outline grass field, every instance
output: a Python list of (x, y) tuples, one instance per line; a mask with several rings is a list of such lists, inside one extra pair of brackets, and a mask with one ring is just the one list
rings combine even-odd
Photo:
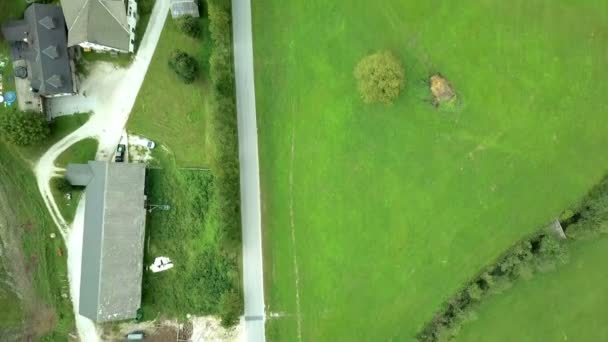
[[(517, 240), (539, 228), (598, 182), (608, 167), (608, 155), (603, 152), (608, 141), (604, 121), (608, 107), (602, 99), (608, 87), (605, 81), (608, 9), (608, 2), (595, 0), (567, 4), (517, 0), (508, 2), (467, 0), (458, 2), (386, 0), (380, 4), (359, 0), (347, 2), (262, 0), (254, 2), (255, 67), (262, 177), (267, 297), (268, 311), (284, 314), (267, 322), (267, 334), (272, 341), (298, 340), (298, 321), (304, 341), (367, 340), (410, 340), (451, 294)], [(392, 106), (364, 105), (357, 95), (352, 69), (363, 56), (378, 49), (390, 49), (404, 61), (408, 85)], [(439, 112), (429, 103), (428, 76), (440, 71), (455, 87), (463, 105), (455, 112)]]
[[(143, 85), (140, 91), (128, 123), (128, 130), (132, 132), (163, 143), (175, 156), (176, 160), (180, 166), (208, 166), (212, 149), (207, 132), (209, 128), (208, 115), (209, 111), (208, 82), (208, 59), (210, 47), (206, 29), (201, 40), (191, 38), (178, 31), (175, 22), (169, 17), (166, 23)], [(168, 66), (169, 56), (177, 47), (198, 59), (201, 72), (197, 81), (189, 85), (182, 83)], [(201, 24), (206, 28), (207, 19), (201, 19)]]
[(514, 288), (501, 295), (492, 297), (477, 310), (479, 320), (465, 325), (456, 341), (488, 341), (487, 336), (492, 336), (492, 341), (604, 341), (608, 339), (608, 327), (605, 323), (608, 316), (608, 294), (606, 290), (608, 282), (608, 271), (603, 262), (608, 256), (608, 237), (596, 241), (575, 243), (572, 250), (570, 263), (553, 273), (539, 275), (528, 281), (519, 282)]

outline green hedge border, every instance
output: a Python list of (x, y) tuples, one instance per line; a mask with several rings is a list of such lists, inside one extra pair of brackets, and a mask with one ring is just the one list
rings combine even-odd
[(565, 211), (559, 219), (568, 239), (562, 240), (557, 238), (545, 228), (540, 230), (531, 236), (517, 243), (470, 281), (445, 303), (441, 309), (416, 337), (419, 342), (446, 341), (456, 337), (465, 323), (476, 318), (475, 310), (481, 302), (489, 296), (500, 293), (510, 288), (514, 282), (520, 279), (528, 279), (538, 272), (548, 272), (569, 261), (569, 245), (577, 241), (596, 238), (603, 234), (608, 233), (608, 176), (596, 185), (582, 201), (573, 208)]

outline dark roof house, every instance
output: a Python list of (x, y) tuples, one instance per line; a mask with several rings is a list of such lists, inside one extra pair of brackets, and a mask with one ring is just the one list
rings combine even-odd
[(31, 82), (32, 91), (42, 96), (50, 97), (61, 95), (70, 95), (75, 93), (72, 69), (66, 43), (67, 39), (63, 14), (61, 8), (55, 5), (33, 4), (26, 9), (23, 20), (6, 23), (2, 28), (2, 34), (10, 43), (14, 60), (25, 59), (28, 63), (28, 69), (27, 76)]
[(97, 161), (91, 161), (86, 164), (70, 164), (67, 169), (66, 177), (72, 185), (86, 186), (85, 197), (85, 210), (79, 307), (79, 313), (97, 322), (113, 321), (134, 318), (141, 303), (141, 296), (143, 267), (143, 252), (145, 229), (145, 164), (133, 163), (113, 163)]
[(86, 48), (116, 50), (126, 52), (132, 51), (132, 40), (134, 25), (130, 25), (127, 10), (127, 3), (123, 0), (61, 0), (61, 2), (67, 23), (68, 33), (68, 46), (80, 45)]
[(198, 5), (196, 0), (171, 0), (171, 7), (170, 7), (172, 18), (177, 18), (188, 15), (195, 17), (200, 17)]

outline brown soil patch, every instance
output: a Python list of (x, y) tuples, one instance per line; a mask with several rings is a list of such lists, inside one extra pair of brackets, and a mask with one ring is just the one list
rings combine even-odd
[(455, 98), (456, 94), (453, 88), (448, 81), (440, 74), (435, 74), (430, 77), (430, 88), (434, 98), (434, 104), (439, 105), (442, 103), (450, 101)]

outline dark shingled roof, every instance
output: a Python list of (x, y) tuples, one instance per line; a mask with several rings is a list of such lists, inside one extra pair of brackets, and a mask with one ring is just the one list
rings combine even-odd
[(79, 313), (97, 322), (113, 321), (134, 318), (141, 303), (141, 292), (143, 268), (143, 247), (145, 231), (145, 164), (133, 163), (111, 163), (91, 160), (88, 164), (70, 164), (66, 176), (73, 185), (86, 185), (85, 198), (85, 210), (82, 263), (79, 306)]
[(14, 58), (24, 58), (28, 60), (30, 68), (29, 75), (33, 90), (43, 96), (74, 93), (70, 60), (67, 49), (67, 37), (64, 18), (61, 8), (55, 5), (33, 4), (25, 10), (24, 20), (6, 23), (2, 28), (3, 35), (11, 43)]

